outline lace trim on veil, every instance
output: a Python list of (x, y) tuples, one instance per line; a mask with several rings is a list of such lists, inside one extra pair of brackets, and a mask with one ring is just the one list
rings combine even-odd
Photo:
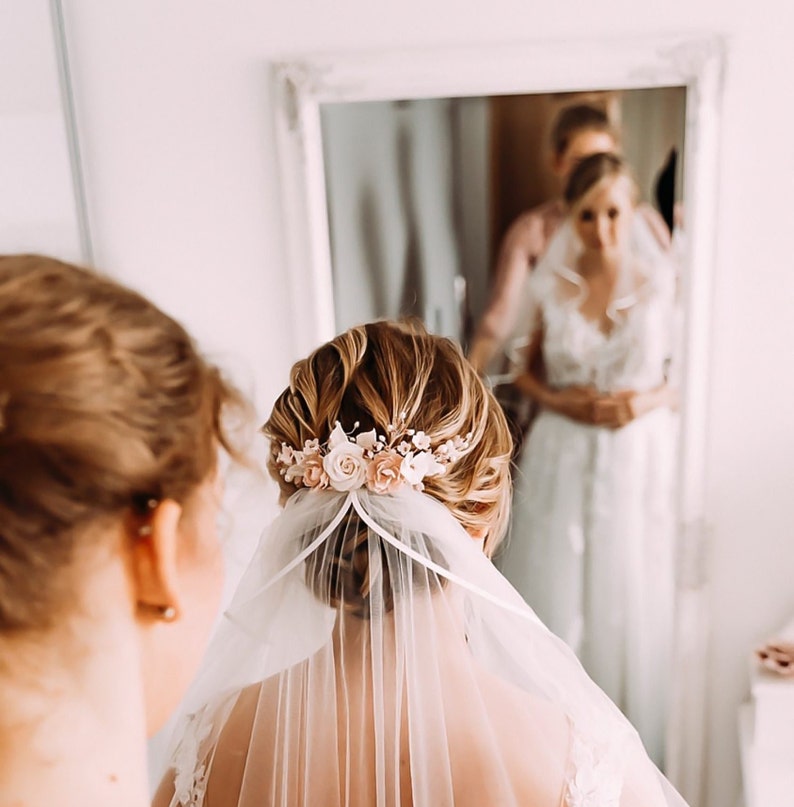
[(571, 723), (572, 734), (570, 763), (565, 785), (564, 800), (565, 807), (619, 807), (623, 781), (621, 769), (611, 751), (599, 748), (588, 739)]

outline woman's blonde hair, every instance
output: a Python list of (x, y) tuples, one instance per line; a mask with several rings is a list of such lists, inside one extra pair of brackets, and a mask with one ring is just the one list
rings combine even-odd
[(633, 205), (638, 202), (639, 193), (638, 186), (628, 162), (620, 156), (613, 153), (604, 152), (590, 155), (579, 162), (573, 170), (568, 180), (564, 193), (565, 201), (571, 209), (585, 198), (590, 191), (603, 182), (620, 178), (626, 181), (629, 186)]
[(277, 460), (282, 443), (298, 448), (311, 438), (325, 443), (338, 420), (349, 433), (358, 422), (357, 432), (373, 429), (382, 434), (405, 413), (407, 426), (426, 433), (434, 446), (471, 432), (471, 448), (461, 459), (449, 465), (444, 475), (425, 479), (425, 492), (444, 504), (470, 532), (487, 531), (484, 547), (489, 556), (494, 551), (507, 528), (511, 491), (509, 470), (512, 444), (506, 421), (500, 407), (452, 340), (429, 334), (420, 324), (381, 321), (353, 328), (322, 346), (292, 368), (289, 386), (279, 397), (263, 430), (270, 439), (269, 473), (279, 482), (284, 500), (296, 492), (296, 487), (280, 475)]
[(72, 565), (94, 522), (145, 507), (146, 501), (170, 498), (181, 502), (214, 471), (219, 446), (235, 453), (221, 415), (231, 405), (244, 410), (243, 401), (215, 367), (204, 360), (183, 328), (140, 295), (90, 271), (42, 256), (0, 256), (0, 636), (51, 628), (77, 597)]

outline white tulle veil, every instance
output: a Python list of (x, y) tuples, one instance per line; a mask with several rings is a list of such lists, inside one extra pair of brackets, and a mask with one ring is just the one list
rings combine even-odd
[[(551, 238), (543, 255), (527, 278), (523, 288), (514, 330), (504, 347), (510, 369), (495, 382), (509, 381), (525, 370), (525, 351), (538, 321), (541, 302), (553, 294), (564, 295), (566, 304), (572, 309), (579, 309), (589, 292), (587, 281), (576, 269), (583, 246), (575, 231), (571, 219), (567, 218)], [(606, 313), (615, 322), (620, 322), (635, 305), (642, 302), (650, 294), (661, 294), (672, 303), (675, 296), (676, 269), (672, 253), (661, 245), (645, 217), (635, 211), (630, 226), (628, 244), (624, 260), (621, 264), (614, 291)]]
[(265, 533), (208, 652), (206, 663), (187, 699), (171, 759), (174, 794), (170, 805), (317, 807), (442, 807), (450, 804), (549, 807), (681, 807), (684, 803), (647, 758), (635, 730), (585, 673), (572, 652), (543, 625), (444, 505), (425, 493), (407, 487), (383, 496), (362, 489), (346, 492), (300, 489)]

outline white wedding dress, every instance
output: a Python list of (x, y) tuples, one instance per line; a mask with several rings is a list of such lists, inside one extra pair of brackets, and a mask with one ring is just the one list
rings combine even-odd
[[(676, 416), (670, 409), (662, 406), (617, 429), (589, 426), (544, 409), (533, 423), (516, 472), (513, 518), (508, 546), (499, 559), (500, 568), (546, 624), (574, 650), (593, 679), (625, 713), (638, 730), (653, 760), (663, 764), (674, 598), (674, 535), (672, 486), (676, 444)], [(675, 277), (665, 261), (637, 261), (623, 272), (608, 312), (612, 327), (606, 331), (579, 313), (588, 284), (572, 269), (570, 225), (530, 278), (527, 311), (532, 328), (543, 325), (542, 351), (547, 381), (550, 387), (591, 386), (603, 392), (651, 390), (665, 384), (673, 351)]]

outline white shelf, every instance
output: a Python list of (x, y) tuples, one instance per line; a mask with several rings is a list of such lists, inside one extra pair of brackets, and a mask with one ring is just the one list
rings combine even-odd
[(753, 704), (748, 702), (740, 705), (738, 715), (740, 750), (741, 770), (744, 794), (744, 807), (757, 807), (754, 798), (754, 784), (752, 774), (752, 761), (753, 711)]
[(772, 804), (781, 807), (794, 807), (794, 679), (781, 677), (765, 670), (753, 659), (751, 673), (752, 700), (740, 706), (738, 717), (742, 775), (744, 786), (744, 807), (767, 807)]

